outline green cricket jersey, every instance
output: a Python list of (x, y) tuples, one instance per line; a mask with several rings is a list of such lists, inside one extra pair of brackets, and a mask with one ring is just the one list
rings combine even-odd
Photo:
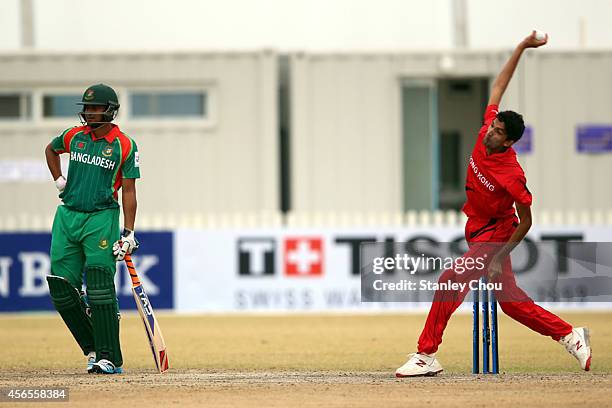
[(118, 208), (118, 193), (123, 178), (140, 178), (139, 156), (136, 144), (131, 138), (121, 132), (118, 126), (113, 125), (111, 132), (97, 139), (87, 126), (76, 127), (68, 129), (51, 141), (51, 148), (58, 153), (69, 153), (70, 157), (66, 188), (59, 196), (67, 207), (73, 210), (84, 212), (91, 212), (111, 208)]

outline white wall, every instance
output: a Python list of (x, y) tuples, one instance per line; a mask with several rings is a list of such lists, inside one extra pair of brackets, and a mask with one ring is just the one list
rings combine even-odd
[[(440, 68), (441, 54), (379, 54), (375, 55), (339, 54), (301, 54), (292, 56), (292, 113), (293, 207), (297, 211), (402, 211), (401, 123), (399, 94), (402, 78), (435, 78), (439, 76), (477, 76), (494, 77), (508, 57), (507, 53), (456, 53), (454, 68), (447, 72)], [(518, 157), (526, 172), (529, 187), (534, 196), (534, 207), (539, 210), (591, 210), (612, 208), (612, 191), (609, 180), (612, 169), (612, 154), (589, 155), (576, 153), (575, 128), (577, 124), (610, 124), (612, 120), (612, 52), (563, 53), (527, 52), (502, 102), (501, 109), (511, 109), (523, 113), (527, 124), (534, 127), (534, 154)], [(472, 126), (475, 135), (481, 123), (480, 117)]]
[(514, 107), (525, 115), (526, 122), (534, 126), (534, 153), (520, 158), (528, 177), (530, 189), (534, 194), (534, 205), (541, 209), (590, 210), (612, 207), (612, 192), (610, 181), (612, 170), (612, 154), (578, 154), (576, 150), (575, 127), (579, 124), (612, 124), (612, 118), (612, 52), (593, 52), (579, 54), (563, 53), (534, 53), (525, 59), (518, 78), (512, 84), (505, 106)]
[[(72, 90), (79, 94), (91, 83), (106, 82), (120, 91), (134, 87), (204, 87), (211, 91), (213, 115), (210, 123), (196, 124), (183, 121), (167, 124), (150, 120), (140, 124), (120, 117), (117, 122), (138, 144), (141, 157), (142, 180), (138, 182), (139, 214), (184, 214), (221, 211), (273, 211), (278, 208), (277, 109), (277, 58), (272, 52), (227, 54), (201, 53), (165, 54), (7, 54), (0, 56), (0, 89), (40, 90), (59, 87)], [(76, 116), (65, 120), (47, 121), (28, 121), (24, 123), (0, 123), (1, 159), (44, 161), (44, 148), (61, 130), (78, 124)], [(28, 213), (32, 214), (51, 213), (58, 202), (51, 180), (44, 182), (15, 182), (1, 183), (0, 214)]]
[[(292, 57), (292, 86), (291, 90), (292, 112), (292, 203), (295, 211), (403, 211), (403, 203), (401, 91), (402, 80), (412, 78), (432, 78), (449, 73), (441, 67), (442, 55), (422, 54), (299, 54)], [(471, 53), (455, 55), (453, 74), (460, 75), (489, 76), (498, 69), (499, 62), (495, 55)]]
[[(251, 53), (169, 53), (57, 54), (21, 53), (0, 55), (0, 89), (34, 89), (65, 87), (81, 92), (89, 83), (105, 81), (120, 89), (143, 85), (208, 86), (215, 96), (216, 119), (208, 126), (139, 124), (119, 118), (121, 126), (138, 142), (143, 161), (143, 179), (139, 184), (140, 215), (193, 214), (219, 212), (275, 211), (279, 208), (277, 56), (271, 52)], [(354, 54), (299, 53), (291, 55), (291, 203), (294, 211), (395, 212), (402, 211), (402, 161), (400, 93), (402, 79), (496, 75), (508, 53), (454, 53), (455, 64), (451, 70), (442, 69), (443, 54), (424, 53)], [(537, 51), (525, 54), (501, 107), (521, 111), (534, 130), (534, 154), (519, 157), (526, 171), (536, 210), (591, 210), (612, 208), (612, 191), (609, 187), (609, 176), (612, 172), (612, 156), (576, 154), (574, 128), (579, 123), (610, 123), (612, 119), (612, 54), (608, 52), (565, 53)], [(0, 151), (0, 160), (43, 160), (44, 145), (63, 128), (76, 124), (74, 119), (51, 123), (0, 124), (0, 138), (5, 148)], [(50, 214), (58, 199), (50, 181), (35, 183), (1, 183), (0, 214)]]

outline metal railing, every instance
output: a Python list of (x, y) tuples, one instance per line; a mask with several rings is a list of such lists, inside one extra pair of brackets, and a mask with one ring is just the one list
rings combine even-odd
[[(226, 229), (275, 228), (283, 227), (298, 228), (314, 228), (329, 227), (336, 228), (365, 227), (452, 227), (463, 226), (467, 217), (462, 213), (454, 211), (410, 211), (405, 213), (383, 212), (362, 213), (356, 212), (295, 212), (284, 214), (277, 212), (247, 212), (183, 214), (163, 213), (142, 213), (137, 216), (137, 230), (165, 230), (182, 228), (193, 229)], [(612, 227), (612, 209), (607, 210), (581, 211), (569, 211), (545, 210), (534, 212), (534, 225), (544, 226), (567, 225), (608, 225)], [(0, 214), (0, 232), (38, 231), (50, 231), (53, 220), (53, 214), (34, 214), (21, 213), (17, 214)]]

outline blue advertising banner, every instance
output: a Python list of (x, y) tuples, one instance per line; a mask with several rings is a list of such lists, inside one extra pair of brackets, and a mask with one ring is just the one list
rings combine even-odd
[(577, 151), (581, 153), (603, 153), (612, 151), (612, 126), (608, 125), (582, 125), (577, 127), (576, 134)]
[(522, 136), (513, 146), (513, 148), (517, 154), (528, 154), (532, 153), (533, 149), (533, 128), (527, 125)]
[[(45, 278), (51, 271), (50, 253), (51, 233), (0, 233), (0, 312), (55, 310), (48, 295), (48, 288)], [(142, 232), (137, 235), (141, 244), (139, 249), (132, 258), (143, 285), (155, 309), (170, 309), (174, 307), (173, 232)], [(120, 309), (137, 309), (131, 290), (131, 282), (124, 263), (118, 262), (115, 283)]]

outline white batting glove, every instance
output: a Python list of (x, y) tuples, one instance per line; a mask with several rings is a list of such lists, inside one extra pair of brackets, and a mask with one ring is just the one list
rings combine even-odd
[(56, 188), (60, 191), (58, 192), (63, 192), (65, 188), (67, 182), (65, 178), (63, 176), (59, 176), (54, 182), (55, 182)]
[(125, 257), (126, 254), (131, 254), (139, 248), (139, 241), (135, 238), (134, 231), (124, 228), (120, 240), (116, 241), (113, 245), (113, 254), (116, 258), (117, 261), (122, 261)]

